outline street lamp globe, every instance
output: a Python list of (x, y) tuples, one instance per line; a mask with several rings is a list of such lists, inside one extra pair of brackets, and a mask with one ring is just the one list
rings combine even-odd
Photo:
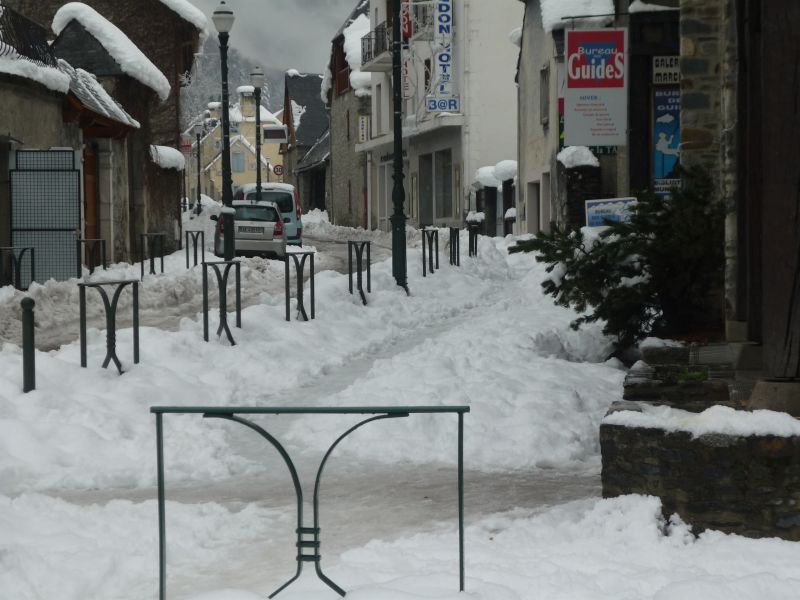
[(216, 29), (218, 33), (224, 33), (226, 34), (230, 32), (234, 23), (235, 17), (232, 9), (225, 4), (227, 3), (223, 0), (214, 12), (212, 18)]
[(253, 87), (257, 90), (261, 90), (264, 86), (265, 80), (265, 76), (260, 66), (255, 66), (252, 71), (250, 75), (250, 82)]

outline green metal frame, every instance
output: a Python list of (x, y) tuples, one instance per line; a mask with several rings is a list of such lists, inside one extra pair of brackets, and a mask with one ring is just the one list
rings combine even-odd
[[(297, 499), (297, 569), (294, 576), (272, 593), (268, 598), (273, 598), (300, 577), (305, 562), (314, 562), (317, 576), (327, 585), (341, 596), (347, 595), (344, 590), (324, 574), (321, 565), (320, 542), (319, 497), (322, 474), (328, 460), (336, 447), (350, 434), (366, 424), (379, 420), (408, 417), (412, 414), (458, 414), (458, 518), (459, 540), (459, 589), (463, 592), (465, 588), (464, 547), (464, 525), (463, 426), (463, 416), (471, 409), (467, 406), (366, 407), (151, 407), (151, 413), (156, 414), (158, 501), (159, 540), (159, 600), (166, 600), (166, 531), (163, 436), (163, 414), (200, 414), (205, 418), (218, 418), (238, 423), (255, 431), (270, 443), (282, 457), (291, 475)], [(268, 415), (315, 415), (350, 414), (371, 415), (350, 428), (337, 438), (324, 455), (316, 474), (313, 501), (313, 527), (303, 527), (303, 494), (299, 476), (290, 455), (277, 439), (259, 425), (238, 415)], [(310, 554), (304, 553), (307, 549), (311, 550)], [(306, 536), (314, 536), (310, 541)]]

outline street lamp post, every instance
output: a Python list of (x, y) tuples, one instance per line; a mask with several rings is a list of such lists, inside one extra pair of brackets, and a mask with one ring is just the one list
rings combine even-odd
[(256, 65), (250, 75), (250, 80), (251, 84), (254, 88), (255, 100), (256, 147), (257, 175), (256, 200), (260, 202), (261, 198), (261, 103), (261, 93), (265, 80), (264, 73), (260, 67)]
[(196, 206), (194, 212), (199, 215), (202, 211), (201, 198), (201, 173), (202, 169), (201, 154), (201, 139), (203, 131), (203, 125), (200, 123), (195, 124), (193, 129), (196, 139), (197, 178)]
[(393, 0), (392, 8), (393, 12), (392, 27), (393, 49), (393, 83), (394, 138), (393, 177), (394, 182), (392, 198), (393, 198), (394, 212), (391, 218), (392, 228), (392, 243), (393, 275), (397, 284), (408, 292), (406, 249), (406, 217), (404, 213), (405, 190), (403, 182), (404, 176), (403, 172), (402, 111), (402, 71), (401, 8), (402, 0)]
[(222, 161), (222, 189), (224, 240), (224, 261), (232, 261), (235, 255), (234, 240), (234, 224), (232, 202), (232, 183), (230, 149), (229, 95), (228, 86), (228, 71), (227, 58), (229, 33), (233, 26), (235, 18), (233, 12), (223, 0), (214, 12), (212, 18), (219, 37), (221, 62), (222, 94), (222, 124), (223, 138)]

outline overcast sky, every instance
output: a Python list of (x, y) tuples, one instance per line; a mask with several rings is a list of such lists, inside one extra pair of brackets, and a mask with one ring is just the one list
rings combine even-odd
[[(246, 55), (268, 66), (284, 69), (294, 68), (300, 71), (320, 73), (328, 63), (331, 39), (358, 3), (358, 0), (226, 0), (226, 4), (234, 10), (236, 19), (231, 34), (231, 45)], [(210, 16), (219, 4), (219, 0), (191, 0), (193, 4), (205, 12), (209, 18), (210, 30), (216, 35)]]

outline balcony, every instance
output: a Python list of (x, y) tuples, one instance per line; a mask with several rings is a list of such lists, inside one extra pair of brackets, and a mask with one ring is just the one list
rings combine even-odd
[(413, 28), (412, 41), (433, 41), (434, 9), (434, 5), (425, 3), (427, 4), (413, 4), (412, 7), (413, 12), (412, 15)]
[(385, 22), (379, 25), (372, 31), (362, 38), (362, 71), (369, 72), (383, 72), (390, 71), (392, 67), (391, 38), (390, 31)]
[(59, 68), (53, 51), (47, 42), (47, 31), (37, 24), (9, 8), (1, 8), (0, 13), (0, 57), (11, 59), (21, 59), (30, 61), (42, 66)]

